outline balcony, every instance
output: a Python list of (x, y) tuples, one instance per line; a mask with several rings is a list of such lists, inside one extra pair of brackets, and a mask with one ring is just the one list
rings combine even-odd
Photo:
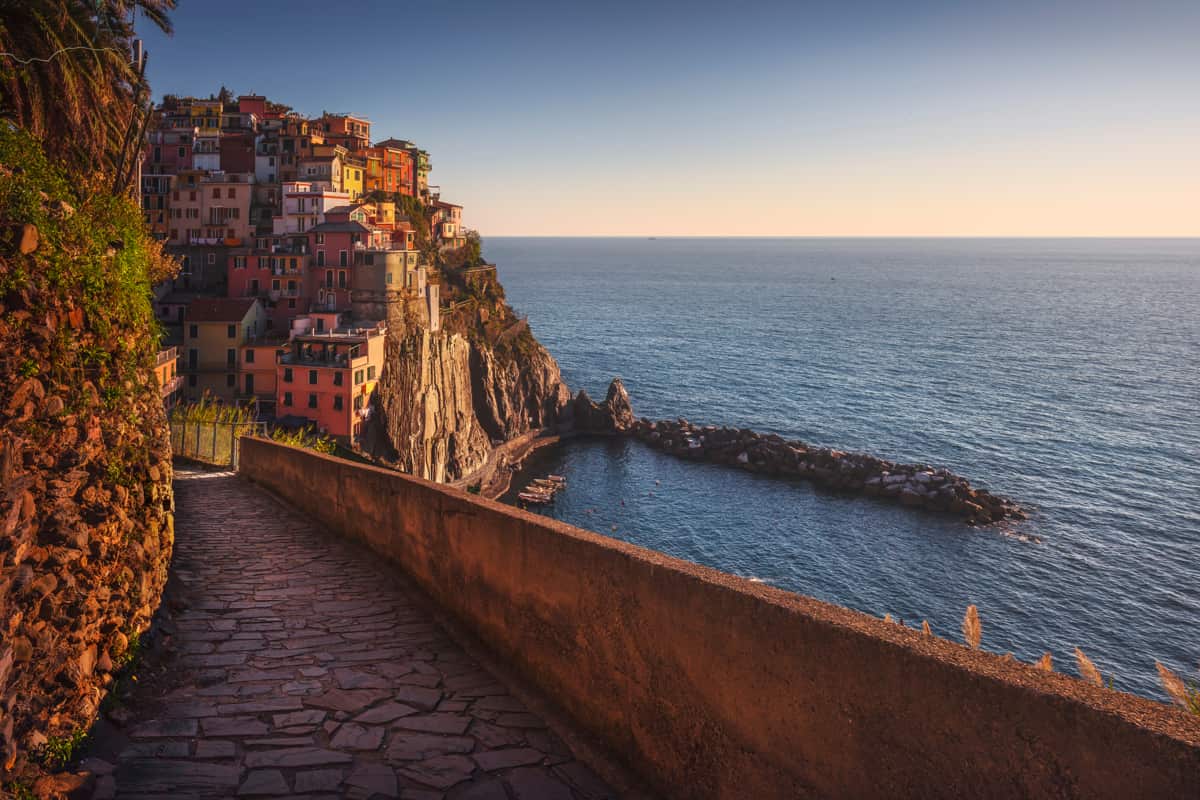
[(158, 351), (156, 362), (156, 368), (169, 362), (177, 360), (178, 356), (178, 346), (172, 346)]

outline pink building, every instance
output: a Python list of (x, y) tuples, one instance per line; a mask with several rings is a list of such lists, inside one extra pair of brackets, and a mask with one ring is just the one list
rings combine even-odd
[(294, 253), (275, 253), (257, 249), (240, 248), (231, 251), (228, 257), (228, 272), (227, 293), (229, 297), (257, 297), (266, 304), (267, 330), (288, 331), (294, 319), (307, 313), (313, 296), (308, 292), (307, 274), (309, 257)]
[(252, 239), (253, 229), (250, 218), (250, 208), (253, 189), (253, 175), (244, 173), (224, 173), (218, 172), (205, 176), (190, 173), (179, 176), (171, 194), (169, 244), (176, 245), (198, 244), (223, 244), (238, 246)]
[(362, 323), (363, 327), (346, 319), (346, 315), (321, 315), (320, 323), (331, 322), (334, 326), (321, 331), (311, 330), (293, 337), (278, 365), (276, 409), (277, 416), (300, 416), (311, 420), (320, 431), (351, 444), (357, 440), (370, 411), (370, 397), (377, 385), (383, 366), (386, 327), (384, 323)]

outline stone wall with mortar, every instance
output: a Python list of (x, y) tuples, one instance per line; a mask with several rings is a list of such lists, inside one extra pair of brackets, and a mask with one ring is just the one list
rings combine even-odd
[(1153, 702), (1052, 674), (810, 598), (767, 587), (414, 478), (260, 440), (243, 440), (240, 473), (347, 537), (359, 540), (412, 576), (424, 590), (671, 798), (916, 797), (1200, 797), (1200, 720)]

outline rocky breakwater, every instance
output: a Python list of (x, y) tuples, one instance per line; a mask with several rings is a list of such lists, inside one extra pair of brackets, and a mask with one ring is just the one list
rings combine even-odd
[(62, 765), (96, 717), (101, 700), (157, 608), (173, 546), (172, 470), (169, 434), (159, 389), (153, 377), (156, 335), (149, 301), (151, 278), (170, 268), (144, 229), (139, 209), (131, 202), (75, 187), (96, 183), (67, 180), (26, 136), (0, 125), (0, 745), (0, 787), (15, 781), (41, 796), (52, 795), (45, 772)]
[(760, 474), (807, 480), (831, 490), (862, 494), (896, 502), (906, 506), (957, 515), (972, 525), (990, 524), (1007, 518), (1024, 519), (1026, 514), (1012, 501), (971, 485), (964, 477), (928, 465), (899, 463), (864, 454), (819, 447), (773, 434), (764, 434), (745, 429), (695, 425), (684, 419), (655, 422), (641, 418), (632, 426), (632, 434), (652, 447), (679, 457), (724, 464)]

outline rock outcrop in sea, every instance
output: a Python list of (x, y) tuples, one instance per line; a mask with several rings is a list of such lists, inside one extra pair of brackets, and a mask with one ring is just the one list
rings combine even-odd
[(583, 433), (627, 433), (635, 427), (636, 420), (627, 391), (619, 378), (614, 378), (610, 385), (604, 402), (600, 405), (592, 401), (586, 390), (581, 389), (572, 402), (573, 426), (575, 431)]

